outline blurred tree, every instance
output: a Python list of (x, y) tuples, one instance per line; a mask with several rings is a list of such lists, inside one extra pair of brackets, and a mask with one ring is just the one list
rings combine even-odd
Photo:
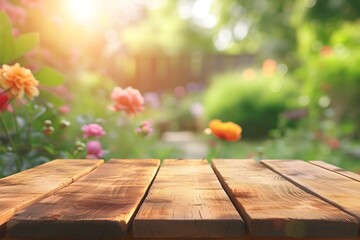
[(322, 21), (324, 23), (335, 20), (338, 21), (352, 21), (358, 19), (360, 15), (360, 1), (356, 0), (308, 0), (309, 11), (307, 13), (307, 18), (310, 19)]

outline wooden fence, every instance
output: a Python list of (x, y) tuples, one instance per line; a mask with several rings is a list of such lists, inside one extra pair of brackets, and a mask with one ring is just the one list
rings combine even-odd
[(104, 60), (107, 67), (107, 73), (112, 77), (124, 85), (130, 85), (134, 87), (142, 89), (144, 91), (157, 91), (161, 90), (172, 89), (178, 86), (185, 86), (190, 83), (202, 83), (206, 84), (214, 74), (220, 73), (226, 71), (246, 68), (253, 64), (255, 55), (216, 55), (196, 53), (190, 54), (169, 55), (159, 54), (150, 55), (146, 54), (138, 55), (120, 55)]

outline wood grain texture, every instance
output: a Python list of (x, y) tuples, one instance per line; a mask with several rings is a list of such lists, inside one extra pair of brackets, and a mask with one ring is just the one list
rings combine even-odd
[(228, 194), (232, 199), (234, 204), (245, 221), (250, 237), (276, 237), (280, 239), (287, 237), (306, 237), (319, 238), (323, 237), (342, 238), (355, 238), (357, 235), (357, 224), (356, 219), (343, 212), (337, 208), (306, 192), (291, 183), (281, 176), (254, 160), (238, 160), (236, 159), (228, 160), (217, 159), (213, 161), (213, 167)]
[(8, 234), (11, 238), (20, 238), (24, 237), (31, 238), (64, 239), (110, 239), (126, 236), (129, 229), (130, 221), (135, 213), (159, 167), (160, 161), (151, 159), (135, 160), (112, 160), (104, 164), (95, 171), (71, 185), (36, 203), (15, 215), (7, 224)]
[[(347, 177), (338, 174), (303, 161), (297, 160), (262, 160), (263, 163), (289, 180), (311, 193), (341, 209), (357, 218), (360, 223), (360, 184), (360, 183)], [(359, 231), (360, 229), (360, 224), (359, 225)]]
[(244, 223), (228, 197), (222, 188), (210, 166), (206, 160), (169, 160), (165, 160), (146, 198), (134, 220), (133, 229), (135, 238), (222, 238), (239, 237), (243, 235), (244, 231)]
[(339, 174), (347, 177), (360, 182), (360, 175), (353, 172), (347, 171), (343, 169), (328, 163), (323, 161), (310, 161), (310, 163), (328, 170), (335, 172)]
[(38, 200), (64, 187), (90, 172), (102, 164), (104, 160), (55, 160), (36, 167), (16, 174), (2, 179), (0, 179), (0, 225), (6, 222), (18, 211)]

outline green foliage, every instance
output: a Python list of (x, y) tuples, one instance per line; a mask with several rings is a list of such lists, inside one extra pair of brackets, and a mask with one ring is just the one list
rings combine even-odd
[[(307, 19), (313, 19), (320, 20), (324, 22), (329, 21), (336, 21), (351, 20), (358, 19), (360, 14), (360, 2), (357, 0), (348, 0), (344, 1), (315, 1), (315, 4), (309, 8), (307, 15)], [(311, 2), (313, 1), (308, 1)]]
[(295, 87), (296, 87), (289, 77), (278, 74), (271, 76), (267, 76), (260, 72), (256, 72), (254, 77), (245, 75), (238, 72), (233, 72), (215, 76), (205, 95), (204, 103), (207, 119), (219, 119), (223, 121), (233, 121), (243, 127), (243, 134), (245, 138), (250, 138), (263, 137), (267, 136), (269, 130), (276, 128), (279, 114), (294, 105)]
[(40, 84), (45, 86), (52, 87), (58, 86), (63, 84), (65, 80), (65, 78), (63, 74), (49, 67), (45, 67), (43, 68), (34, 74), (35, 78), (40, 82)]
[(193, 131), (195, 132), (203, 129), (203, 125), (201, 113), (197, 114), (194, 110), (194, 107), (201, 107), (202, 95), (198, 93), (188, 93), (184, 96), (180, 97), (174, 97), (174, 95), (170, 93), (166, 93), (161, 96), (162, 107), (161, 105), (161, 110), (159, 111), (158, 122), (163, 129), (162, 131)]
[(15, 38), (13, 35), (11, 24), (7, 16), (4, 12), (0, 12), (0, 49), (2, 49), (2, 52), (0, 56), (0, 64), (9, 63), (19, 58), (32, 49), (39, 43), (39, 35), (36, 33), (23, 34)]
[(329, 110), (325, 110), (325, 117), (321, 121), (311, 118), (307, 118), (300, 123), (297, 128), (286, 128), (286, 120), (282, 119), (278, 129), (271, 133), (273, 139), (269, 140), (263, 144), (265, 151), (264, 158), (315, 160), (322, 160), (353, 171), (360, 169), (360, 163), (358, 160), (359, 155), (352, 153), (352, 145), (350, 139), (346, 138), (342, 136), (342, 130), (337, 123), (332, 120), (329, 114), (326, 114)]
[(38, 45), (40, 37), (38, 33), (29, 33), (27, 34), (23, 34), (14, 39), (14, 52), (13, 59), (16, 59), (21, 57), (26, 53), (33, 49), (34, 47)]
[[(342, 134), (347, 135), (351, 135), (354, 137), (358, 137), (360, 133), (360, 111), (358, 107), (360, 100), (360, 72), (359, 68), (360, 60), (360, 49), (358, 44), (360, 41), (360, 36), (357, 30), (360, 24), (359, 22), (343, 24), (341, 28), (328, 36), (328, 46), (321, 46), (317, 49), (314, 49), (306, 55), (306, 64), (298, 70), (298, 77), (304, 79), (304, 92), (310, 99), (310, 106), (314, 114), (317, 114), (321, 108), (330, 108), (334, 111), (333, 118), (339, 125), (352, 125), (351, 131), (347, 131)], [(315, 42), (316, 34), (311, 32), (309, 40)]]
[(4, 12), (0, 12), (0, 47), (2, 51), (0, 55), (0, 64), (8, 63), (11, 60), (14, 53), (14, 43), (12, 29), (10, 21), (6, 14)]
[[(52, 120), (59, 128), (60, 118), (58, 115), (56, 104), (61, 104), (61, 99), (48, 91), (41, 89), (39, 97), (26, 102), (18, 99), (11, 101), (11, 111), (0, 112), (0, 120), (1, 124), (0, 139), (1, 144), (0, 151), (0, 177), (14, 173), (45, 162), (57, 157), (61, 157), (62, 153), (54, 144), (53, 140), (60, 136), (59, 134), (50, 135), (44, 133), (44, 120)], [(39, 33), (31, 33), (23, 34), (16, 37), (13, 36), (13, 29), (8, 17), (4, 12), (0, 12), (0, 47), (1, 51), (0, 58), (0, 64), (6, 64), (11, 65), (16, 61), (21, 62), (24, 55), (38, 45), (39, 41)], [(49, 67), (44, 67), (38, 71), (35, 77), (40, 81), (40, 85), (51, 87), (62, 85), (64, 81), (64, 76), (57, 71)]]

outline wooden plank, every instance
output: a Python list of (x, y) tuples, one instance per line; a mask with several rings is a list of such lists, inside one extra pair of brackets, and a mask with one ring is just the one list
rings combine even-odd
[(357, 218), (359, 222), (359, 231), (360, 229), (360, 183), (349, 178), (316, 166), (306, 162), (298, 160), (262, 160), (263, 163), (289, 180), (296, 184), (307, 191), (332, 204), (338, 207), (349, 214)]
[(244, 231), (244, 225), (241, 218), (222, 188), (210, 166), (205, 160), (165, 160), (152, 186), (133, 223), (134, 238), (212, 238), (239, 237), (243, 235)]
[(54, 192), (62, 188), (95, 169), (103, 163), (103, 160), (55, 160), (36, 167), (16, 174), (2, 179), (0, 179), (0, 226), (6, 222), (18, 211), (38, 200), (45, 197)]
[(269, 169), (262, 164), (252, 160), (227, 160), (217, 159), (213, 161), (213, 167), (228, 194), (232, 199), (234, 204), (243, 218), (246, 224), (250, 237), (277, 237), (282, 239), (286, 237), (301, 237), (322, 238), (322, 237), (343, 238), (348, 237), (353, 239), (357, 234), (357, 224), (356, 219), (343, 212), (337, 208), (304, 191)]
[(353, 172), (347, 171), (343, 169), (328, 163), (323, 161), (310, 161), (310, 163), (329, 170), (337, 173), (344, 176), (348, 177), (352, 179), (360, 182), (360, 175)]
[(126, 236), (128, 232), (130, 221), (135, 213), (159, 167), (160, 161), (151, 159), (139, 160), (111, 160), (90, 174), (69, 186), (57, 192), (51, 196), (36, 203), (12, 217), (7, 225), (8, 231), (9, 238), (23, 238), (78, 239), (102, 239), (122, 237)]

